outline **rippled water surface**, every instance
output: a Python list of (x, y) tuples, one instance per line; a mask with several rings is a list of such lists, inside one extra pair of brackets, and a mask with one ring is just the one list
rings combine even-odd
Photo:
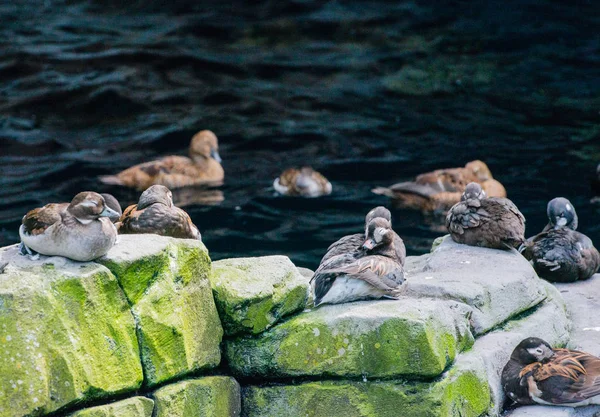
[[(485, 160), (527, 218), (528, 234), (537, 233), (545, 222), (545, 202), (559, 194), (572, 200), (580, 216), (580, 229), (600, 245), (600, 208), (590, 205), (589, 178), (600, 159), (600, 11), (599, 2), (519, 1), (372, 2), (344, 1), (185, 2), (130, 2), (127, 7), (108, 1), (19, 1), (0, 4), (0, 246), (17, 242), (20, 219), (26, 211), (49, 202), (69, 201), (76, 192), (89, 189), (114, 193), (124, 206), (137, 200), (138, 193), (97, 183), (97, 175), (114, 173), (131, 165), (168, 154), (185, 154), (192, 133), (208, 127), (218, 134), (226, 177), (221, 204), (208, 206), (195, 204), (187, 207), (214, 258), (285, 253), (299, 264), (314, 268), (327, 245), (344, 234), (361, 231), (364, 214), (375, 205), (388, 204), (387, 199), (369, 192), (375, 185), (386, 185), (438, 167), (459, 166), (476, 157)], [(330, 179), (335, 189), (330, 197), (309, 200), (275, 197), (271, 180), (286, 167), (310, 163)], [(394, 226), (412, 254), (425, 252), (439, 233), (430, 228), (419, 213), (394, 210)]]

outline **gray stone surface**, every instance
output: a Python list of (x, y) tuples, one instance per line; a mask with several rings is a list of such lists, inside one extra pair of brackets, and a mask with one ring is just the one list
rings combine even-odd
[(504, 415), (506, 417), (579, 417), (600, 417), (600, 406), (593, 406), (577, 408), (545, 406), (524, 406), (512, 410)]
[(413, 297), (431, 297), (455, 300), (466, 304), (472, 311), (471, 320), (474, 334), (478, 335), (486, 332), (514, 316), (533, 307), (543, 301), (546, 295), (540, 280), (531, 266), (517, 251), (506, 251), (467, 246), (455, 243), (447, 235), (430, 254), (418, 257), (408, 257), (405, 268), (407, 279), (407, 295)]

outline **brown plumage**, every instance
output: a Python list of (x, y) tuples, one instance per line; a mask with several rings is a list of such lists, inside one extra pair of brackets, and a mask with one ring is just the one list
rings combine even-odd
[(284, 171), (279, 177), (274, 180), (273, 186), (277, 192), (284, 195), (308, 197), (316, 197), (330, 194), (332, 190), (332, 185), (323, 175), (309, 167), (302, 167), (301, 169), (291, 168)]
[(499, 198), (487, 197), (480, 184), (470, 183), (466, 188), (461, 201), (452, 207), (446, 216), (446, 226), (453, 240), (463, 244), (499, 249), (516, 248), (524, 242), (525, 218), (515, 205), (509, 200), (505, 198)]
[(565, 349), (552, 349), (548, 343), (539, 338), (527, 338), (516, 347), (502, 373), (502, 385), (508, 397), (519, 404), (539, 404), (569, 406), (573, 407), (594, 404), (600, 404), (600, 358), (584, 352)]
[(173, 188), (177, 188), (191, 185), (210, 184), (217, 185), (223, 181), (224, 173), (222, 166), (220, 165), (221, 159), (218, 153), (218, 141), (216, 135), (207, 129), (195, 134), (191, 141), (189, 151), (190, 157), (176, 156), (168, 156), (161, 159), (136, 165), (125, 170), (114, 176), (100, 176), (101, 181), (108, 184), (120, 185), (140, 190), (144, 190), (154, 184), (158, 184)]
[(493, 179), (491, 172), (484, 162), (476, 160), (468, 163), (463, 168), (455, 168), (441, 169), (419, 175), (412, 181), (395, 184), (389, 187), (378, 187), (372, 190), (376, 194), (384, 195), (392, 198), (395, 206), (403, 208), (412, 208), (427, 212), (433, 211), (444, 212), (458, 202), (468, 183), (475, 182), (482, 184), (489, 196), (498, 197), (506, 197), (506, 192), (502, 184)]
[(127, 207), (123, 213), (120, 220), (117, 224), (119, 234), (139, 234), (150, 233), (178, 238), (202, 239), (198, 229), (192, 222), (188, 214), (183, 210), (173, 205), (171, 192), (167, 187), (160, 185), (154, 185), (145, 190), (140, 197), (138, 204)]

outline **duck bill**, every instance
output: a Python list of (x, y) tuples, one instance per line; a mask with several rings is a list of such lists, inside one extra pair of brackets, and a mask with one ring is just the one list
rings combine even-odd
[(363, 248), (368, 250), (372, 250), (376, 245), (375, 241), (372, 239), (367, 239), (363, 244), (362, 246)]
[(217, 161), (219, 163), (223, 162), (217, 150), (213, 149), (212, 151), (211, 149), (211, 157)]
[(112, 221), (118, 220), (120, 217), (119, 213), (107, 206), (106, 205), (104, 209), (99, 215), (99, 217), (107, 217)]
[(555, 229), (558, 229), (564, 227), (567, 223), (567, 219), (563, 217), (557, 217), (556, 220)]

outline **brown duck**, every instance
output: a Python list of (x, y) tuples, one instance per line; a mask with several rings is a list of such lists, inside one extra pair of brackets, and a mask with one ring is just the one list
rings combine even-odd
[(454, 242), (475, 246), (499, 249), (516, 248), (524, 242), (525, 218), (512, 201), (502, 198), (487, 197), (480, 184), (471, 182), (467, 186), (460, 202), (454, 205), (447, 214), (446, 221), (446, 226)]
[(509, 399), (518, 404), (536, 404), (575, 407), (596, 404), (600, 404), (600, 358), (584, 352), (565, 349), (554, 349), (542, 339), (532, 337), (524, 340), (514, 349), (508, 362), (502, 372), (501, 380), (504, 391)]
[(395, 206), (402, 208), (409, 208), (416, 209), (426, 212), (445, 212), (460, 200), (467, 184), (471, 182), (479, 182), (490, 197), (506, 197), (506, 191), (500, 182), (493, 179), (491, 172), (486, 164), (479, 160), (468, 162), (463, 168), (450, 168), (437, 170), (417, 176), (415, 180), (396, 184), (389, 187), (378, 187), (372, 190), (375, 194), (385, 195), (392, 198)]
[(195, 134), (191, 141), (189, 151), (190, 157), (176, 156), (168, 156), (161, 159), (136, 165), (125, 170), (114, 176), (100, 176), (101, 181), (108, 184), (120, 185), (140, 190), (144, 190), (156, 183), (171, 188), (176, 188), (193, 185), (216, 185), (222, 182), (224, 178), (224, 172), (220, 163), (221, 159), (218, 152), (218, 141), (216, 135), (207, 129)]
[(123, 213), (117, 227), (120, 234), (141, 234), (150, 233), (178, 238), (202, 239), (198, 229), (192, 222), (188, 214), (183, 210), (173, 205), (171, 191), (166, 187), (162, 185), (153, 185), (143, 192), (137, 204), (127, 207)]
[(396, 298), (402, 291), (404, 280), (403, 266), (398, 258), (398, 251), (395, 247), (396, 233), (392, 230), (390, 222), (383, 218), (374, 218), (367, 226), (366, 238), (360, 248), (352, 252), (340, 254), (332, 257), (320, 265), (311, 280), (315, 306), (322, 304), (336, 304), (368, 299), (389, 298)]
[(330, 194), (332, 190), (332, 185), (323, 175), (309, 167), (302, 167), (301, 169), (291, 168), (284, 171), (279, 177), (274, 180), (273, 186), (277, 192), (283, 195), (309, 197), (317, 197)]

